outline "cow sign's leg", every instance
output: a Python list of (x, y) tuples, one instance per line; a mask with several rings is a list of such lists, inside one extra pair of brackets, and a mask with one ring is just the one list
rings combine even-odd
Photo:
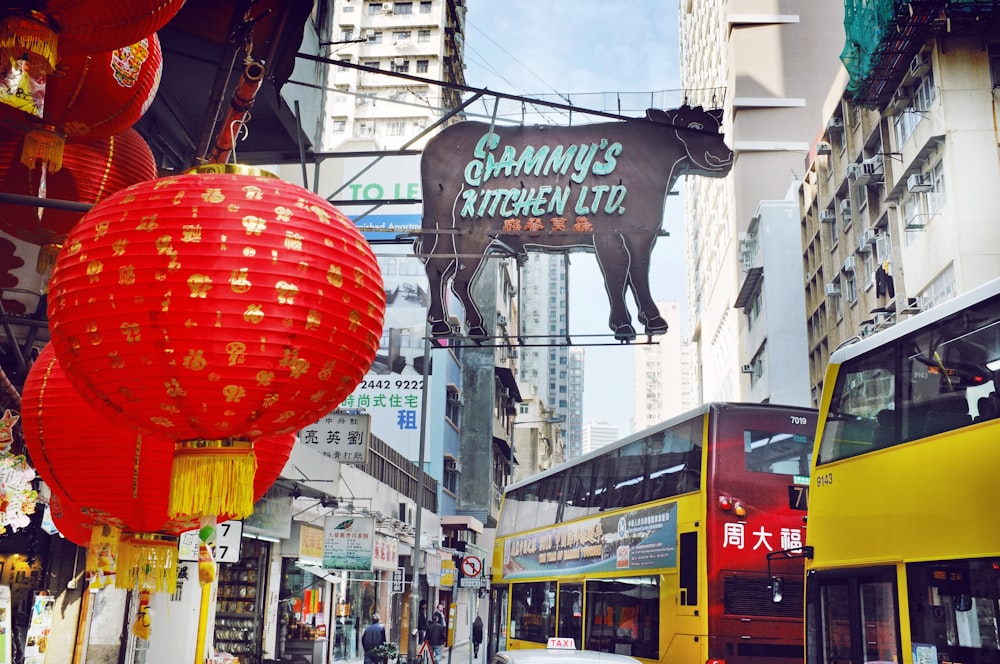
[(628, 246), (631, 259), (628, 271), (629, 284), (639, 312), (638, 319), (644, 326), (644, 330), (647, 335), (657, 335), (666, 333), (668, 329), (668, 324), (661, 314), (651, 294), (649, 279), (651, 264), (651, 256), (653, 247), (657, 238), (656, 233), (640, 235), (633, 234), (623, 238)]
[(628, 287), (628, 270), (626, 269), (630, 262), (630, 257), (621, 235), (609, 233), (599, 233), (594, 235), (594, 245), (598, 264), (603, 275), (610, 306), (609, 325), (618, 341), (631, 341), (635, 339), (636, 333), (631, 321), (631, 316), (626, 305), (625, 294)]
[(443, 337), (452, 334), (451, 324), (448, 319), (448, 313), (446, 305), (446, 296), (449, 280), (455, 271), (456, 261), (453, 243), (444, 236), (429, 234), (421, 239), (421, 246), (418, 251), (423, 253), (425, 257), (425, 271), (428, 277), (430, 301), (427, 319), (430, 326), (430, 333), (432, 337)]
[[(484, 255), (478, 259), (464, 260), (457, 261), (457, 268), (454, 273), (453, 290), (462, 302), (465, 309), (469, 338), (478, 341), (482, 341), (488, 338), (489, 334), (485, 327), (483, 316), (473, 297), (472, 288), (481, 269), (486, 260)], [(456, 248), (460, 248), (461, 244), (456, 242)]]

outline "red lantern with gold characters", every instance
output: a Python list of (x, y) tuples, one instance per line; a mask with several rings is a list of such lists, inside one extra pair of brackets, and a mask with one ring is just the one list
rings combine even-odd
[[(23, 135), (9, 134), (0, 139), (0, 190), (12, 194), (94, 204), (122, 188), (157, 177), (157, 167), (150, 147), (135, 129), (129, 128), (118, 134), (96, 141), (67, 144), (64, 152), (62, 169), (56, 173), (48, 172), (40, 165), (30, 170), (20, 162)], [(33, 244), (57, 249), (75, 224), (82, 218), (83, 212), (44, 207), (40, 208), (13, 204), (0, 204), (0, 229), (14, 237)]]
[(278, 178), (230, 172), (235, 166), (216, 165), (209, 169), (130, 186), (97, 204), (69, 234), (53, 270), (49, 303), (50, 329), (58, 360), (80, 394), (109, 420), (142, 433), (176, 442), (170, 512), (173, 516), (219, 514), (241, 517), (252, 511), (253, 439), (294, 432), (334, 409), (353, 390), (370, 367), (379, 344), (386, 301), (375, 253), (354, 225), (324, 199)]
[(134, 43), (103, 53), (67, 56), (59, 62), (56, 72), (46, 79), (41, 117), (7, 104), (0, 104), (0, 124), (24, 136), (21, 161), (29, 168), (34, 168), (37, 161), (45, 163), (52, 172), (61, 169), (64, 147), (67, 141), (97, 141), (122, 132), (136, 123), (148, 109), (158, 89), (162, 70), (162, 56), (158, 36), (152, 34)]
[(161, 29), (174, 17), (184, 4), (184, 0), (130, 0), (126, 2), (110, 2), (106, 0), (47, 0), (43, 3), (24, 3), (0, 10), (0, 56), (25, 58), (29, 66), (48, 73), (54, 70), (61, 57), (72, 54), (100, 52), (131, 44)]
[[(121, 588), (132, 589), (138, 569), (148, 565), (148, 554), (168, 567), (156, 570), (166, 584), (170, 584), (170, 566), (175, 559), (164, 547), (175, 546), (178, 533), (199, 527), (199, 520), (173, 520), (168, 514), (170, 485), (169, 468), (174, 446), (172, 441), (147, 437), (109, 423), (84, 401), (66, 377), (51, 344), (43, 348), (26, 378), (22, 398), (22, 423), (27, 449), (33, 465), (58, 500), (61, 516), (74, 542), (87, 544), (88, 532), (111, 525), (115, 536), (101, 538), (113, 552), (104, 555), (118, 559), (119, 535), (124, 543), (122, 573), (115, 578)], [(287, 434), (256, 441), (258, 463), (253, 484), (254, 502), (274, 484), (289, 455), (296, 436)], [(96, 574), (102, 571), (96, 568), (90, 571)]]

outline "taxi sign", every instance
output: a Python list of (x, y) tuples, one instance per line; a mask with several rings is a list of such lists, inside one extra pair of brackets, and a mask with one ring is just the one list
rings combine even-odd
[(576, 648), (574, 638), (564, 638), (550, 637), (547, 642), (547, 649), (560, 649), (575, 650)]

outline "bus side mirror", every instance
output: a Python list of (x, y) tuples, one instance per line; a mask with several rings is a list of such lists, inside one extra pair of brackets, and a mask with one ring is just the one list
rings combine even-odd
[(783, 598), (783, 579), (780, 577), (772, 577), (771, 582), (772, 598), (772, 602), (777, 603), (781, 602)]

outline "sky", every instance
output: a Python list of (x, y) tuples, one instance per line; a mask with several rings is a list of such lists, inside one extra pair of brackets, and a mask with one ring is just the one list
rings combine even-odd
[[(465, 59), (467, 86), (530, 97), (639, 117), (649, 105), (669, 109), (680, 104), (676, 0), (467, 0)], [(631, 432), (632, 351), (628, 345), (586, 346), (583, 421), (604, 420), (618, 427), (620, 437)], [(571, 254), (570, 283), (570, 335), (610, 335), (608, 299), (593, 296), (603, 292), (603, 281), (592, 254)], [(682, 302), (682, 316), (686, 316), (684, 225), (680, 201), (674, 196), (668, 203), (663, 227), (670, 235), (657, 240), (650, 277), (655, 299)], [(550, 116), (548, 121), (570, 124), (568, 111)], [(580, 338), (585, 342), (615, 342), (610, 336)], [(492, 100), (478, 108), (484, 112), (492, 111)], [(671, 329), (668, 334), (683, 334), (683, 330)]]

